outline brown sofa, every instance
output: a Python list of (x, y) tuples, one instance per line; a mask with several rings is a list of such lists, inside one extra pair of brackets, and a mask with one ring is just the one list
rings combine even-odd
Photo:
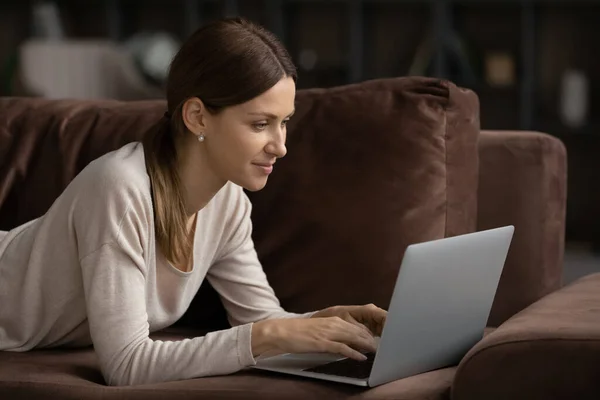
[[(502, 225), (515, 224), (515, 235), (489, 320), (490, 332), (456, 367), (437, 370), (369, 389), (247, 370), (231, 375), (131, 387), (106, 387), (97, 365), (93, 349), (47, 349), (24, 353), (0, 352), (0, 398), (127, 399), (208, 398), (306, 399), (310, 398), (415, 399), (478, 399), (555, 398), (545, 389), (560, 386), (561, 372), (579, 384), (581, 393), (593, 389), (590, 374), (583, 376), (569, 370), (569, 362), (588, 362), (583, 351), (599, 345), (584, 341), (588, 334), (600, 338), (590, 311), (582, 321), (569, 313), (570, 307), (586, 307), (594, 281), (579, 282), (585, 292), (573, 287), (559, 290), (561, 282), (566, 192), (566, 154), (561, 142), (543, 133), (480, 131), (477, 94), (442, 80), (427, 78), (398, 78), (371, 81), (337, 88), (302, 90), (297, 93), (297, 112), (289, 126), (287, 156), (280, 161), (265, 190), (249, 194), (253, 204), (254, 240), (265, 271), (285, 309), (302, 313), (336, 304), (374, 303), (387, 308), (404, 249), (409, 244)], [(43, 214), (75, 175), (94, 158), (141, 137), (143, 133), (166, 109), (163, 101), (129, 102), (0, 98), (0, 230), (6, 230)], [(202, 287), (188, 312), (173, 326), (152, 337), (170, 339), (200, 335), (210, 330), (227, 328), (226, 314), (215, 291), (207, 284)], [(552, 317), (561, 313), (575, 321), (564, 326)], [(577, 304), (560, 300), (584, 295)], [(553, 382), (542, 384), (546, 369)], [(545, 362), (562, 363), (548, 367)]]

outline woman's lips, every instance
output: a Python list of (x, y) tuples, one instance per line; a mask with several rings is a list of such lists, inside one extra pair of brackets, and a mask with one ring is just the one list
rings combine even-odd
[(263, 171), (263, 173), (268, 174), (272, 173), (273, 169), (273, 165), (271, 164), (260, 164), (254, 163), (253, 165), (257, 166), (259, 169)]

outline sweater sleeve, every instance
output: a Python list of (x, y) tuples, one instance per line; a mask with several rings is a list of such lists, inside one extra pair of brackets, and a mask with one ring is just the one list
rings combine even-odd
[(233, 223), (232, 234), (221, 255), (208, 271), (207, 278), (211, 284), (219, 294), (224, 306), (227, 311), (230, 324), (236, 326), (267, 319), (282, 318), (307, 318), (313, 315), (315, 311), (302, 314), (288, 312), (284, 310), (270, 285), (257, 255), (252, 238), (251, 203), (240, 187), (237, 199), (236, 213)]
[(188, 379), (198, 377), (231, 374), (255, 363), (251, 350), (251, 324), (245, 324), (230, 329), (209, 333), (205, 336), (177, 341), (152, 340), (149, 336), (150, 330), (147, 306), (147, 281), (150, 272), (144, 256), (148, 254), (151, 202), (137, 190), (129, 190), (121, 185), (98, 182), (94, 182), (97, 188), (81, 192), (85, 195), (74, 220), (77, 226), (78, 246), (80, 253), (80, 264), (90, 333), (101, 371), (108, 385), (131, 385)]
[(130, 248), (118, 243), (108, 243), (81, 261), (91, 337), (103, 375), (108, 385), (131, 385), (188, 379), (197, 377), (230, 374), (255, 363), (250, 347), (251, 324), (242, 325), (226, 330), (209, 333), (205, 336), (177, 341), (162, 341), (149, 339), (149, 327), (145, 304), (145, 272), (140, 255), (132, 252)]

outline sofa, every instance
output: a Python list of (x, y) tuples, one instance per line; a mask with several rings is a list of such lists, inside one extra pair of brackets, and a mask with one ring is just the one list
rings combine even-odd
[[(339, 87), (298, 90), (295, 115), (288, 126), (288, 155), (279, 161), (264, 190), (247, 194), (252, 202), (253, 240), (268, 278), (286, 311), (307, 312), (339, 304), (374, 304), (387, 308), (404, 250), (410, 244), (511, 224), (515, 226), (515, 233), (483, 338), (456, 366), (440, 369), (368, 389), (247, 369), (230, 375), (126, 387), (107, 387), (99, 370), (93, 348), (41, 349), (26, 353), (0, 352), (0, 399), (124, 399), (226, 399), (332, 399), (339, 398), (425, 400), (452, 399), (536, 399), (589, 398), (600, 391), (599, 369), (593, 367), (600, 354), (599, 278), (593, 275), (564, 288), (561, 283), (566, 201), (566, 151), (560, 140), (541, 132), (481, 131), (477, 93), (444, 80), (422, 77), (403, 77), (373, 80)], [(6, 230), (42, 215), (78, 172), (92, 160), (131, 141), (139, 140), (166, 109), (163, 100), (135, 101), (22, 98), (4, 98), (0, 100), (0, 230)], [(229, 327), (226, 312), (216, 291), (205, 282), (185, 315), (174, 325), (151, 336), (159, 340), (175, 340)]]

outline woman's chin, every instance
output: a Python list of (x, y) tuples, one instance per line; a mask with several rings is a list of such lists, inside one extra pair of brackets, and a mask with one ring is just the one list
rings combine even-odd
[(243, 182), (233, 182), (238, 185), (251, 192), (254, 192), (262, 190), (266, 185), (267, 181), (267, 177), (261, 179), (253, 178), (248, 179)]

